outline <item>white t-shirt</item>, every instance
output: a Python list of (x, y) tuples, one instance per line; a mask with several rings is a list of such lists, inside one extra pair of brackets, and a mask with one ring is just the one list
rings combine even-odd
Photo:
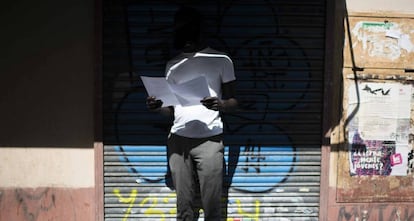
[[(192, 53), (182, 53), (168, 62), (166, 69), (166, 77), (167, 81), (176, 84), (182, 83), (193, 79), (203, 75), (206, 77), (210, 93), (211, 96), (221, 98), (222, 93), (221, 88), (222, 84), (235, 80), (234, 67), (231, 59), (223, 53), (210, 48), (206, 48), (198, 52)], [(200, 103), (200, 105), (186, 106), (178, 105), (174, 106), (174, 122), (170, 132), (182, 136), (192, 138), (203, 138), (220, 134), (223, 132), (223, 124), (219, 112), (208, 109)]]

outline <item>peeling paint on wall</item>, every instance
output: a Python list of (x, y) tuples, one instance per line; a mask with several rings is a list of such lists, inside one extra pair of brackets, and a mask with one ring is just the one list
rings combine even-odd
[(361, 21), (356, 23), (352, 30), (352, 33), (357, 39), (352, 46), (354, 49), (358, 44), (362, 44), (362, 49), (367, 52), (370, 57), (383, 57), (391, 60), (395, 60), (399, 58), (403, 55), (403, 50), (409, 53), (414, 52), (414, 47), (409, 34), (406, 30), (402, 29), (398, 23), (387, 22), (389, 21), (379, 22)]
[(414, 66), (413, 60), (414, 58), (414, 20), (410, 18), (386, 17), (380, 18), (376, 16), (353, 16), (348, 18), (346, 25), (346, 29), (344, 55), (344, 62), (345, 67), (349, 67), (372, 68), (378, 70), (382, 68), (387, 69), (394, 69), (411, 70)]

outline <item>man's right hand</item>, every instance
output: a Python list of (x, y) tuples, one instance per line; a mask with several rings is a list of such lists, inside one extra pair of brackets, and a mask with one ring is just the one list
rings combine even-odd
[(161, 107), (163, 103), (161, 100), (157, 100), (156, 97), (152, 96), (148, 96), (146, 100), (146, 104), (147, 108), (151, 111), (155, 111), (160, 108), (161, 108)]

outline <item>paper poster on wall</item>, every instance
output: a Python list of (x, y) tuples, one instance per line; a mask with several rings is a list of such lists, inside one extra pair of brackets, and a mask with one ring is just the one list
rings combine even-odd
[(410, 151), (409, 141), (412, 86), (398, 83), (390, 83), (360, 82), (349, 87), (348, 94), (348, 117), (351, 121), (347, 127), (348, 131), (350, 174), (358, 176), (380, 175), (389, 176), (403, 176), (407, 175), (407, 168), (408, 154)]

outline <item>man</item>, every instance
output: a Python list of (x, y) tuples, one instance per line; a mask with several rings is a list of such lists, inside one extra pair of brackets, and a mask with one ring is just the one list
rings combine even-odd
[(221, 203), (223, 176), (223, 153), (224, 146), (222, 141), (223, 133), (223, 124), (220, 113), (236, 110), (238, 104), (235, 95), (235, 78), (233, 64), (230, 58), (224, 54), (208, 47), (203, 47), (201, 43), (201, 16), (195, 9), (184, 7), (178, 10), (174, 19), (174, 44), (176, 48), (182, 50), (182, 53), (169, 61), (166, 66), (166, 80), (173, 84), (179, 84), (201, 76), (206, 78), (211, 96), (203, 98), (198, 105), (184, 106), (178, 105), (167, 107), (162, 107), (162, 101), (154, 97), (148, 97), (146, 102), (149, 110), (159, 112), (165, 115), (174, 115), (174, 121), (168, 140), (168, 159), (174, 186), (177, 196), (177, 220), (190, 221), (197, 219), (197, 212), (195, 206), (196, 193), (200, 192), (201, 203), (206, 221), (216, 221), (221, 220)]

